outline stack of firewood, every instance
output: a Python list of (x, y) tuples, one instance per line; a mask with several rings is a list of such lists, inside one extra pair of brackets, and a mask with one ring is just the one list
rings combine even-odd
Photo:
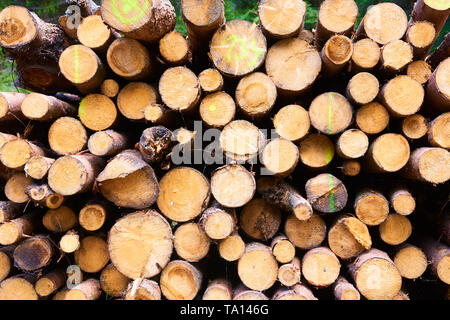
[(187, 27), (187, 37), (175, 31), (176, 13), (169, 0), (103, 1), (99, 7), (91, 0), (69, 0), (80, 9), (59, 18), (59, 25), (47, 23), (23, 6), (9, 6), (0, 11), (0, 46), (14, 60), (17, 73), (16, 86), (28, 89), (30, 93), (0, 92), (0, 210), (0, 299), (144, 299), (341, 299), (447, 298), (450, 281), (450, 220), (449, 207), (450, 153), (450, 34), (430, 55), (430, 51), (450, 14), (449, 1), (417, 0), (409, 22), (403, 9), (393, 3), (383, 2), (370, 7), (356, 30), (358, 8), (354, 0), (326, 0), (321, 3), (315, 31), (303, 29), (307, 5), (301, 0), (260, 0), (259, 25), (244, 20), (225, 21), (223, 0), (182, 0), (182, 15)]

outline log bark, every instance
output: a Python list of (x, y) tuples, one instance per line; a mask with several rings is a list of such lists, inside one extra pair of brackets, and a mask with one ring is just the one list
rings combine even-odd
[(448, 88), (445, 84), (446, 75), (448, 75), (450, 68), (450, 56), (440, 63), (434, 71), (427, 85), (426, 90), (426, 94), (427, 102), (431, 107), (432, 110), (436, 112), (446, 112), (450, 110), (450, 93)]
[(0, 245), (6, 246), (18, 243), (21, 240), (27, 235), (31, 235), (35, 226), (38, 220), (38, 211), (33, 211), (20, 217), (0, 225)]
[(423, 239), (423, 240), (421, 245), (427, 257), (430, 262), (431, 269), (434, 274), (443, 282), (448, 285), (450, 282), (449, 264), (450, 262), (450, 251), (449, 247), (434, 240), (429, 238)]
[(65, 296), (63, 300), (96, 300), (100, 298), (101, 293), (100, 284), (98, 280), (94, 279), (87, 279), (68, 291)]
[(112, 214), (113, 209), (109, 202), (105, 201), (101, 198), (97, 199), (92, 199), (80, 210), (78, 218), (79, 223), (85, 230), (90, 231), (96, 231), (102, 228), (106, 221)]
[(349, 282), (343, 277), (341, 275), (335, 283), (333, 287), (334, 293), (336, 300), (360, 300), (360, 294), (358, 290)]
[(450, 33), (447, 33), (444, 37), (443, 41), (441, 43), (436, 49), (433, 53), (426, 57), (425, 61), (434, 69), (444, 60), (448, 57), (450, 56)]
[[(157, 282), (151, 280), (143, 279), (142, 281), (136, 280), (129, 284), (124, 294), (126, 300), (161, 300), (161, 290)], [(139, 285), (134, 284), (138, 281)]]
[(47, 297), (54, 293), (66, 284), (67, 274), (61, 269), (57, 269), (50, 272), (39, 278), (35, 284), (35, 290), (37, 294), (41, 297)]
[(408, 178), (431, 183), (436, 184), (444, 183), (450, 179), (450, 154), (447, 150), (440, 148), (430, 148), (422, 147), (424, 148), (419, 148), (413, 151), (409, 160), (404, 174)]
[(442, 114), (429, 123), (428, 136), (428, 140), (431, 145), (437, 147), (445, 148), (446, 149), (450, 149), (450, 126), (449, 128), (450, 120), (450, 112)]
[(0, 223), (2, 223), (7, 222), (16, 218), (23, 214), (22, 208), (20, 204), (15, 203), (11, 201), (0, 201)]
[(0, 92), (0, 121), (23, 120), (27, 119), (25, 115), (23, 115), (21, 108), (22, 103), (28, 95), (24, 93), (4, 92)]
[(104, 80), (101, 86), (101, 93), (106, 96), (112, 99), (116, 97), (118, 94), (120, 90), (120, 88), (119, 84), (116, 80), (112, 79), (107, 79), (105, 80)]

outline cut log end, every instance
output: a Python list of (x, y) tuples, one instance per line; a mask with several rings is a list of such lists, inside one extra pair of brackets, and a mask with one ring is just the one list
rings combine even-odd
[(62, 117), (55, 121), (51, 126), (49, 130), (48, 135), (49, 144), (52, 150), (61, 155), (75, 154), (81, 151), (85, 146), (88, 138), (86, 130), (83, 125), (80, 121), (74, 118), (68, 117)]
[(272, 174), (278, 176), (283, 177), (287, 176), (295, 170), (300, 156), (298, 147), (292, 142), (288, 140), (282, 138), (278, 138), (270, 141), (265, 147), (262, 153), (262, 162), (267, 170)]
[(159, 99), (157, 91), (150, 85), (146, 83), (142, 82), (131, 82), (123, 88), (120, 91), (117, 98), (117, 106), (122, 115), (131, 120), (144, 120), (144, 115), (143, 110), (149, 105), (157, 103)]
[[(383, 103), (388, 109), (394, 117), (403, 117), (414, 114), (419, 110), (423, 103), (425, 94), (423, 87), (419, 83), (408, 76), (402, 75), (391, 80), (381, 89), (381, 98)], [(399, 94), (400, 91), (403, 94)]]
[(378, 63), (380, 59), (381, 55), (381, 51), (379, 45), (374, 41), (368, 38), (364, 38), (354, 43), (353, 47), (352, 62), (354, 65), (355, 69), (365, 70), (369, 70), (375, 67)]
[(312, 168), (324, 168), (331, 162), (334, 157), (335, 153), (335, 149), (332, 141), (326, 136), (322, 134), (308, 134), (304, 139), (300, 141), (299, 146), (300, 161), (305, 165)]
[(310, 129), (310, 121), (308, 113), (304, 108), (298, 105), (289, 105), (280, 109), (275, 115), (273, 121), (274, 127), (276, 131), (282, 138), (293, 141), (297, 141), (301, 139), (306, 136)]
[(163, 59), (168, 63), (172, 65), (182, 65), (188, 60), (189, 54), (189, 44), (185, 37), (181, 34), (175, 31), (171, 31), (173, 32), (168, 33), (160, 40), (159, 45), (159, 51)]
[(0, 13), (0, 22), (1, 20), (0, 28), (1, 32), (0, 39), (0, 43), (2, 47), (11, 48), (28, 44), (37, 38), (38, 32), (36, 22), (30, 12), (25, 7), (17, 6), (10, 6), (3, 9)]
[(80, 241), (79, 237), (77, 233), (72, 231), (70, 231), (64, 235), (61, 239), (59, 244), (62, 251), (66, 253), (72, 253), (79, 249), (80, 245)]
[(407, 176), (412, 178), (437, 184), (447, 182), (450, 178), (450, 152), (441, 148), (419, 148), (412, 153), (407, 169)]
[(42, 219), (43, 224), (47, 230), (57, 233), (65, 232), (73, 228), (76, 224), (77, 218), (73, 210), (66, 206), (62, 206), (56, 209), (51, 209), (46, 212)]
[(420, 277), (426, 271), (428, 263), (427, 258), (424, 252), (420, 248), (410, 245), (405, 245), (397, 251), (393, 261), (401, 275), (403, 277), (407, 279), (415, 279)]
[(120, 297), (126, 290), (131, 280), (120, 273), (114, 265), (110, 264), (103, 269), (100, 276), (100, 284), (102, 289), (108, 296), (115, 297)]
[(373, 191), (366, 191), (361, 193), (356, 197), (354, 206), (356, 214), (359, 219), (366, 224), (370, 226), (378, 225), (385, 221), (388, 215), (389, 211), (389, 205), (387, 199), (381, 194), (377, 192)]
[(77, 38), (81, 44), (98, 51), (105, 51), (110, 44), (112, 39), (112, 33), (108, 26), (102, 20), (101, 16), (97, 15), (91, 15), (83, 19), (77, 29)]
[(90, 273), (95, 273), (101, 271), (105, 267), (109, 260), (108, 250), (106, 241), (101, 238), (94, 236), (89, 236), (82, 239), (80, 243), (80, 248), (74, 252), (75, 261), (82, 271)]
[(372, 170), (384, 172), (394, 172), (398, 171), (405, 166), (408, 161), (410, 154), (410, 149), (408, 141), (400, 134), (388, 133), (380, 136), (373, 142), (369, 150), (369, 159), (372, 163), (370, 164), (373, 166)]
[(225, 239), (219, 242), (218, 248), (220, 256), (227, 261), (235, 261), (241, 258), (244, 253), (245, 249), (245, 244), (241, 237), (236, 232)]
[(45, 158), (47, 157), (37, 155), (30, 158), (26, 164), (24, 169), (27, 175), (34, 179), (39, 180), (44, 178), (47, 174), (49, 169), (55, 160), (50, 158)]
[(382, 47), (381, 52), (381, 64), (384, 72), (398, 72), (405, 68), (413, 59), (413, 50), (411, 46), (407, 43), (401, 40), (395, 40), (388, 43)]
[(118, 82), (112, 79), (107, 79), (105, 80), (104, 80), (101, 86), (101, 93), (106, 96), (110, 98), (112, 98), (116, 97), (119, 92), (120, 88)]
[(222, 76), (218, 70), (216, 69), (210, 68), (212, 69), (207, 69), (201, 72), (198, 77), (200, 85), (203, 91), (210, 93), (216, 92), (222, 90), (224, 85), (224, 80)]
[(308, 180), (305, 186), (308, 201), (315, 210), (325, 213), (332, 213), (341, 211), (346, 205), (348, 197), (346, 188), (342, 181), (330, 174), (321, 174)]
[(26, 140), (19, 138), (6, 142), (0, 150), (0, 159), (3, 164), (7, 167), (13, 169), (23, 169), (25, 165), (30, 158), (35, 155), (44, 155), (43, 150)]
[(185, 223), (178, 227), (174, 234), (174, 246), (177, 253), (181, 258), (187, 261), (192, 262), (196, 262), (204, 258), (208, 254), (210, 247), (210, 239), (200, 226), (196, 223)]
[(107, 212), (105, 207), (99, 204), (88, 204), (80, 211), (78, 219), (81, 226), (86, 230), (91, 231), (95, 231), (100, 229), (104, 224), (107, 216)]
[(325, 287), (330, 285), (334, 283), (338, 277), (340, 272), (341, 265), (338, 259), (332, 251), (325, 247), (320, 247), (318, 248), (312, 249), (305, 254), (302, 260), (302, 273), (306, 280), (311, 284), (318, 287)]
[(369, 139), (365, 133), (357, 129), (351, 129), (342, 133), (339, 138), (337, 144), (337, 149), (338, 153), (342, 158), (349, 159), (354, 159), (362, 157), (368, 149), (369, 145)]
[(236, 112), (236, 106), (234, 101), (231, 96), (224, 92), (216, 92), (208, 95), (201, 101), (199, 109), (200, 117), (208, 126), (218, 128), (222, 128), (233, 120)]
[(404, 215), (409, 215), (415, 210), (416, 204), (415, 198), (413, 196), (409, 191), (400, 189), (392, 193), (390, 200), (391, 204), (391, 205), (395, 211), (399, 214)]
[(202, 280), (202, 275), (198, 269), (186, 261), (178, 260), (174, 260), (167, 265), (162, 272), (160, 282), (162, 294), (169, 300), (191, 300), (195, 298), (200, 288)]
[(408, 218), (402, 215), (396, 214), (389, 214), (385, 221), (380, 224), (379, 229), (381, 239), (386, 243), (392, 245), (396, 245), (400, 244), (404, 242), (408, 239), (412, 232), (412, 226)]
[(301, 249), (306, 250), (319, 246), (326, 238), (326, 225), (324, 221), (319, 215), (313, 214), (311, 218), (305, 221), (301, 221), (294, 216), (289, 216), (286, 221), (285, 228), (285, 233), (291, 242), (297, 247)]
[(274, 236), (279, 228), (281, 221), (281, 215), (280, 210), (263, 199), (256, 198), (250, 201), (242, 210), (240, 216), (240, 226), (247, 235), (258, 240), (268, 240)]
[(450, 147), (450, 111), (439, 116), (430, 123), (429, 127), (428, 135), (428, 139), (431, 145), (442, 148), (449, 149)]
[(377, 102), (371, 102), (359, 108), (356, 115), (356, 124), (361, 130), (367, 134), (377, 134), (381, 132), (388, 126), (390, 117), (388, 112), (384, 106)]
[(0, 288), (0, 300), (38, 300), (38, 296), (34, 288), (33, 283), (22, 277), (12, 277), (5, 280), (1, 283)]
[(416, 60), (408, 65), (407, 70), (407, 75), (418, 82), (423, 85), (427, 83), (430, 78), (432, 74), (432, 70), (430, 65), (426, 62), (421, 60)]
[(84, 125), (87, 128), (94, 131), (98, 131), (105, 130), (111, 127), (115, 122), (117, 118), (117, 111), (116, 107), (114, 103), (111, 99), (104, 95), (100, 94), (90, 94), (83, 99), (79, 105), (78, 114), (81, 121)]
[(360, 72), (351, 78), (347, 86), (347, 98), (354, 103), (363, 105), (372, 102), (377, 96), (379, 92), (379, 82), (377, 78), (373, 75), (369, 73), (365, 72)]

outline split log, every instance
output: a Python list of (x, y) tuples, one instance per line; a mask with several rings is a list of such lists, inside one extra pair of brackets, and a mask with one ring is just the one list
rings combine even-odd
[(87, 279), (74, 287), (67, 292), (65, 296), (64, 300), (98, 300), (101, 294), (100, 284), (98, 280), (94, 279)]
[(407, 164), (410, 154), (410, 149), (408, 141), (400, 134), (391, 133), (387, 133), (377, 137), (370, 146), (366, 157), (366, 161), (368, 170), (376, 172), (395, 172), (400, 170)]
[(38, 279), (35, 285), (35, 290), (37, 294), (41, 297), (47, 297), (54, 293), (66, 284), (67, 277), (65, 272), (59, 268), (55, 270), (46, 274)]
[(161, 290), (157, 282), (146, 279), (141, 280), (143, 281), (137, 280), (134, 281), (139, 281), (139, 286), (135, 285), (135, 282), (130, 283), (124, 294), (126, 300), (161, 300)]
[(4, 186), (4, 193), (7, 199), (15, 203), (21, 204), (22, 203), (26, 203), (29, 199), (28, 195), (25, 192), (26, 188), (34, 183), (33, 179), (27, 177), (24, 173), (20, 172), (21, 173), (16, 173), (9, 178)]
[(233, 209), (222, 207), (219, 203), (215, 201), (210, 207), (203, 212), (200, 218), (199, 223), (210, 239), (217, 240), (221, 240), (225, 239), (231, 235), (235, 231), (236, 227), (237, 219), (235, 210)]
[(106, 157), (110, 156), (114, 156), (122, 151), (128, 147), (129, 141), (128, 137), (124, 134), (117, 132), (113, 130), (106, 130), (104, 131), (95, 132), (93, 135), (91, 135), (88, 141), (88, 149), (93, 155)]
[(396, 214), (389, 214), (385, 220), (379, 226), (379, 230), (381, 239), (386, 243), (390, 245), (398, 245), (406, 241), (410, 236), (412, 232), (412, 227), (411, 223), (408, 218), (402, 215)]
[(306, 280), (312, 285), (318, 287), (325, 287), (330, 285), (334, 283), (337, 279), (339, 275), (341, 265), (338, 258), (336, 256), (332, 251), (325, 247), (319, 247), (310, 250), (303, 255), (302, 264), (302, 273)]
[(428, 238), (423, 240), (421, 246), (427, 257), (430, 262), (430, 268), (432, 271), (438, 278), (440, 280), (446, 284), (450, 284), (450, 275), (449, 271), (450, 267), (450, 251), (449, 247), (445, 245), (433, 240)]
[(262, 152), (261, 160), (267, 170), (269, 174), (274, 175), (280, 177), (285, 177), (290, 175), (296, 169), (300, 156), (299, 149), (294, 143), (289, 140), (281, 138), (277, 138), (269, 141), (265, 147)]
[(298, 219), (292, 215), (287, 218), (284, 231), (287, 236), (292, 243), (298, 248), (304, 250), (308, 250), (317, 247), (325, 240), (326, 236), (326, 225), (323, 219), (317, 214), (313, 214), (309, 220), (303, 221)]
[(81, 44), (85, 46), (90, 48), (99, 53), (104, 53), (110, 45), (114, 39), (113, 32), (109, 28), (103, 21), (100, 15), (91, 15), (82, 19), (80, 24), (77, 29), (77, 38)]
[(348, 83), (346, 90), (346, 97), (353, 103), (359, 105), (364, 105), (369, 103), (373, 101), (377, 96), (379, 92), (379, 81), (375, 76), (370, 73), (366, 72), (360, 72), (353, 76)]
[(77, 222), (77, 218), (73, 210), (66, 206), (62, 206), (56, 209), (51, 209), (46, 212), (42, 219), (42, 222), (45, 228), (50, 231), (56, 233), (64, 233), (71, 229), (75, 226)]
[(0, 201), (0, 223), (2, 223), (7, 222), (16, 218), (23, 214), (22, 209), (21, 211), (22, 207), (20, 204), (12, 202), (13, 201)]
[(38, 300), (38, 296), (34, 288), (34, 284), (36, 281), (36, 276), (32, 274), (21, 274), (16, 276), (9, 278), (0, 283), (0, 300)]
[(9, 168), (21, 171), (23, 170), (25, 165), (30, 158), (34, 156), (44, 156), (45, 153), (43, 149), (29, 141), (21, 138), (16, 138), (18, 139), (11, 140), (7, 142), (1, 147), (0, 152), (0, 159), (3, 164), (4, 165)]
[(224, 127), (234, 119), (236, 111), (236, 106), (234, 100), (231, 96), (224, 92), (216, 92), (209, 94), (203, 98), (200, 104), (199, 111), (200, 116), (202, 120), (208, 127), (217, 128), (219, 129)]
[(31, 184), (25, 189), (25, 193), (28, 195), (29, 199), (33, 201), (37, 205), (51, 209), (58, 209), (64, 201), (64, 196), (56, 193), (50, 188), (48, 184), (41, 184), (43, 185), (35, 184)]
[(335, 148), (333, 142), (326, 135), (320, 134), (308, 134), (305, 138), (300, 141), (299, 146), (299, 151), (300, 161), (306, 166), (310, 168), (318, 169), (327, 167), (329, 163), (333, 160), (335, 153)]
[(61, 237), (59, 244), (61, 250), (66, 253), (72, 253), (79, 249), (80, 245), (80, 241), (78, 233), (72, 230), (71, 230)]
[(380, 193), (372, 190), (363, 190), (357, 194), (355, 198), (354, 205), (355, 212), (357, 216), (361, 221), (370, 226), (378, 225), (385, 221), (388, 215), (389, 211), (389, 203), (387, 199)]
[(202, 274), (197, 268), (188, 262), (180, 260), (172, 260), (162, 271), (160, 280), (161, 290), (164, 296), (169, 300), (193, 300), (199, 291), (202, 281)]
[(85, 97), (80, 103), (78, 111), (78, 115), (81, 121), (85, 127), (91, 130), (95, 131), (99, 131), (108, 129), (112, 127), (117, 120), (117, 109), (113, 101), (109, 98), (101, 94), (90, 94)]
[(417, 21), (410, 25), (406, 34), (406, 39), (408, 43), (412, 46), (414, 58), (418, 60), (419, 59), (424, 59), (431, 48), (435, 40), (436, 36), (436, 30), (432, 22), (426, 21)]
[(24, 93), (4, 92), (0, 92), (0, 121), (21, 120), (25, 120), (26, 116), (22, 113), (21, 106), (23, 102), (28, 95)]
[(362, 157), (367, 152), (369, 145), (369, 139), (365, 133), (357, 129), (350, 129), (345, 131), (340, 135), (336, 144), (336, 150), (338, 154), (341, 158), (348, 159), (354, 159)]
[(175, 9), (168, 0), (140, 0), (132, 5), (126, 2), (117, 2), (113, 0), (103, 0), (101, 6), (101, 15), (106, 24), (129, 38), (140, 40), (150, 44), (155, 43), (161, 39), (165, 34), (173, 30), (176, 22)]
[(413, 114), (403, 119), (402, 124), (402, 131), (403, 133), (407, 138), (415, 140), (415, 139), (419, 139), (423, 137), (427, 134), (428, 128), (428, 124), (426, 118), (419, 114)]
[(437, 112), (446, 112), (450, 110), (450, 95), (449, 88), (446, 81), (448, 75), (450, 71), (450, 56), (440, 63), (434, 71), (428, 83), (426, 88), (427, 98), (427, 102), (431, 105), (433, 110)]
[(18, 243), (21, 240), (26, 236), (31, 234), (37, 224), (38, 218), (38, 211), (33, 211), (13, 220), (4, 223), (0, 225), (0, 243), (2, 246), (6, 246)]
[(422, 147), (424, 148), (419, 148), (413, 151), (405, 169), (405, 174), (407, 178), (438, 184), (446, 182), (450, 179), (450, 152), (441, 148), (430, 148)]
[(28, 176), (34, 179), (38, 180), (42, 179), (46, 177), (49, 169), (54, 162), (56, 160), (54, 159), (39, 155), (35, 155), (28, 160), (24, 167), (24, 170), (27, 175)]
[[(120, 91), (117, 98), (117, 106), (121, 114), (128, 119), (133, 120), (144, 120), (144, 115), (143, 110), (149, 105), (157, 103), (159, 99), (158, 93), (154, 87), (146, 83), (142, 82), (131, 82), (123, 88)], [(136, 99), (137, 96), (140, 99)]]
[(203, 295), (202, 300), (232, 300), (232, 290), (231, 283), (228, 281), (223, 279), (219, 279), (209, 282), (209, 283)]
[[(117, 206), (138, 209), (146, 208), (154, 204), (158, 196), (160, 188), (154, 172), (151, 166), (146, 163), (139, 152), (134, 150), (125, 150), (120, 153), (111, 160), (95, 179), (97, 183), (100, 191), (105, 198), (113, 203)], [(139, 193), (135, 192), (139, 189)]]
[(245, 251), (245, 243), (237, 232), (236, 232), (219, 242), (218, 247), (219, 253), (222, 258), (227, 261), (235, 261), (241, 258)]
[(422, 276), (425, 271), (426, 271), (428, 263), (427, 258), (424, 252), (419, 248), (410, 244), (405, 243), (396, 248), (396, 253), (393, 260), (398, 270), (403, 278), (410, 279), (416, 279)]
[(278, 135), (280, 135), (282, 138), (296, 142), (306, 136), (310, 129), (310, 121), (308, 112), (301, 106), (297, 105), (287, 105), (279, 110), (275, 115), (273, 119), (274, 127)]
[(49, 265), (51, 261), (55, 254), (55, 251), (52, 244), (48, 238), (44, 236), (38, 235), (29, 238), (20, 243), (14, 250), (14, 262), (15, 266), (25, 272), (29, 272), (36, 271), (45, 267)]
[(284, 264), (279, 267), (278, 272), (277, 278), (280, 283), (288, 287), (293, 286), (298, 283), (300, 282), (301, 276), (301, 263), (299, 259), (295, 257), (294, 258), (290, 263), (288, 263)]
[(272, 205), (263, 199), (255, 198), (243, 207), (239, 217), (240, 227), (246, 234), (252, 238), (259, 240), (267, 240), (272, 238), (278, 230), (281, 222), (281, 214), (278, 208)]
[(48, 137), (49, 145), (52, 150), (58, 154), (63, 155), (75, 154), (81, 151), (86, 145), (88, 137), (86, 130), (83, 125), (80, 121), (74, 118), (68, 117), (61, 117), (54, 122), (50, 127), (48, 133)]
[(349, 282), (344, 278), (345, 277), (340, 276), (333, 286), (334, 294), (336, 300), (360, 300), (360, 294), (358, 290)]
[(381, 104), (377, 102), (372, 102), (362, 106), (357, 110), (356, 115), (356, 123), (357, 127), (367, 134), (377, 134), (381, 132), (387, 128), (390, 119), (389, 114), (386, 108)]
[(378, 65), (381, 55), (381, 51), (379, 45), (373, 39), (365, 38), (358, 41), (353, 44), (352, 65), (352, 70), (359, 71), (368, 71), (372, 69)]
[(429, 125), (428, 136), (428, 140), (432, 146), (441, 147), (441, 148), (450, 149), (450, 112), (442, 114), (434, 119)]
[(104, 80), (100, 88), (102, 94), (112, 99), (113, 98), (115, 98), (118, 94), (120, 90), (120, 87), (117, 81), (113, 79), (108, 79)]
[(400, 40), (393, 40), (383, 46), (381, 49), (380, 67), (382, 72), (388, 74), (396, 74), (404, 69), (408, 64), (412, 62), (413, 58), (413, 50), (412, 46), (408, 43), (404, 41)]
[(407, 189), (403, 188), (397, 188), (391, 192), (390, 197), (390, 202), (391, 206), (395, 211), (397, 213), (405, 216), (413, 213), (416, 207), (416, 202), (414, 196)]
[(332, 213), (340, 211), (346, 206), (348, 196), (346, 188), (342, 181), (330, 174), (321, 174), (308, 180), (305, 186), (306, 193), (308, 201), (315, 210), (325, 213)]
[(286, 236), (281, 234), (281, 235), (277, 236), (272, 240), (271, 245), (272, 252), (277, 261), (281, 263), (287, 263), (292, 261), (295, 257), (295, 247), (289, 240)]
[(211, 68), (205, 70), (200, 73), (198, 77), (199, 81), (201, 87), (204, 92), (209, 93), (217, 92), (222, 90), (224, 86), (224, 80), (222, 76), (218, 70), (213, 68)]
[(189, 262), (197, 262), (204, 258), (208, 254), (210, 247), (210, 239), (200, 225), (196, 223), (184, 223), (177, 228), (174, 234), (174, 245), (177, 255), (181, 258)]
[[(128, 286), (131, 281), (130, 279), (121, 274), (113, 264), (109, 264), (109, 265), (105, 267), (102, 271), (100, 275), (100, 284), (102, 289), (108, 297), (120, 297), (126, 291)], [(141, 294), (141, 290), (137, 289), (136, 293), (139, 295)]]
[(407, 75), (418, 82), (423, 85), (425, 85), (431, 77), (432, 73), (432, 70), (430, 65), (426, 62), (422, 60), (417, 60), (410, 63), (407, 67)]
[(349, 60), (351, 59), (353, 51), (353, 45), (351, 40), (347, 37), (343, 35), (335, 35), (328, 39), (322, 49), (321, 53), (322, 63), (323, 61), (322, 74), (326, 77), (332, 77), (339, 73), (346, 65)]
[(172, 66), (183, 65), (189, 60), (191, 54), (188, 41), (182, 34), (175, 31), (173, 31), (166, 34), (159, 42), (159, 50), (160, 54), (165, 62)]

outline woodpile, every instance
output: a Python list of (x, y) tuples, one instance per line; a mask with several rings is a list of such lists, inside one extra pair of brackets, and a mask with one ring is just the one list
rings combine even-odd
[(409, 22), (406, 13), (395, 3), (383, 2), (370, 7), (357, 28), (358, 8), (354, 0), (326, 0), (321, 3), (315, 30), (303, 29), (307, 7), (302, 0), (261, 0), (258, 7), (259, 24), (241, 20), (226, 21), (223, 0), (181, 0), (182, 18), (187, 26), (187, 37), (175, 31), (176, 14), (169, 0), (137, 1), (139, 7), (127, 5), (125, 1), (103, 0), (100, 7), (90, 0), (67, 1), (80, 7), (82, 22), (74, 28), (69, 15), (61, 16), (58, 25), (47, 23), (23, 6), (8, 6), (0, 12), (0, 47), (15, 61), (18, 75), (15, 85), (33, 91), (29, 93), (0, 92), (0, 299), (30, 299), (79, 300), (116, 299), (132, 300), (191, 299), (218, 300), (276, 300), (445, 299), (450, 283), (450, 83), (449, 34), (434, 52), (430, 52), (450, 13), (448, 2), (417, 0)]

